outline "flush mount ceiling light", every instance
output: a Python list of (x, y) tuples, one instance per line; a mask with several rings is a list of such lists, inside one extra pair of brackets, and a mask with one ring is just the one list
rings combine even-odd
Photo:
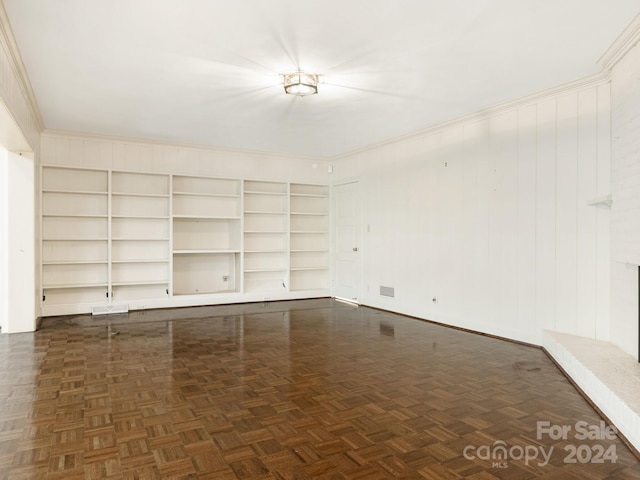
[(283, 76), (283, 81), (285, 93), (288, 94), (298, 96), (304, 96), (316, 94), (318, 91), (319, 75), (306, 73), (301, 71), (296, 71), (296, 72), (285, 74)]

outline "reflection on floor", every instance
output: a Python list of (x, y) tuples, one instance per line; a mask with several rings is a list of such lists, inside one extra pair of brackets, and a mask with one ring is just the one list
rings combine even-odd
[(550, 361), (541, 350), (452, 329), (380, 311), (323, 299), (287, 302), (140, 312), (100, 318), (82, 316), (47, 319), (36, 334), (0, 335), (0, 478), (225, 479), (446, 479), (640, 479), (640, 463)]

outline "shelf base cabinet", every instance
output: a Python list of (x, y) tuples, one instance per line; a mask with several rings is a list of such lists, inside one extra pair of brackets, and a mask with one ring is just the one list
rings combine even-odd
[(89, 313), (94, 309), (110, 311), (145, 309), (329, 296), (329, 186), (243, 180), (54, 166), (42, 166), (42, 222), (41, 279), (43, 316)]

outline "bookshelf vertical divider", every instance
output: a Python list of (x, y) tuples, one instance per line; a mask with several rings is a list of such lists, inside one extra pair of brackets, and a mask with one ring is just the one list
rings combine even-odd
[(174, 294), (174, 277), (173, 273), (174, 269), (174, 258), (173, 254), (174, 246), (174, 216), (173, 197), (172, 193), (174, 190), (174, 176), (172, 173), (169, 177), (169, 186), (168, 191), (170, 194), (169, 207), (168, 244), (168, 249), (167, 254), (169, 263), (168, 267), (169, 281), (167, 292), (169, 298), (173, 298)]
[(108, 170), (107, 175), (108, 190), (107, 205), (108, 214), (107, 231), (108, 236), (107, 241), (107, 255), (108, 269), (107, 273), (108, 277), (107, 283), (108, 283), (105, 303), (113, 299), (113, 273), (112, 275), (113, 267), (113, 207), (112, 203), (113, 193), (113, 172)]

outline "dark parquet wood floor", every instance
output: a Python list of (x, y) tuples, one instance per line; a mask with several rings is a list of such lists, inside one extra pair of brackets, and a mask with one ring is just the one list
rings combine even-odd
[[(579, 439), (576, 421), (600, 438), (601, 419), (541, 350), (370, 309), (355, 307), (325, 299), (292, 302), (140, 312), (102, 318), (81, 316), (46, 319), (38, 333), (0, 336), (0, 479), (306, 479), (457, 479), (480, 480), (509, 479), (640, 479), (639, 462), (618, 438)], [(554, 439), (537, 429), (537, 422), (548, 422), (549, 428), (571, 427), (565, 438)], [(543, 461), (543, 452), (551, 452), (547, 462)]]

